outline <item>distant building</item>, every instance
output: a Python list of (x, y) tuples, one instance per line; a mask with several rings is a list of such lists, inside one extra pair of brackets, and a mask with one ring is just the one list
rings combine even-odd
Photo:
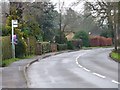
[(65, 32), (65, 35), (68, 41), (72, 40), (75, 34), (74, 32)]

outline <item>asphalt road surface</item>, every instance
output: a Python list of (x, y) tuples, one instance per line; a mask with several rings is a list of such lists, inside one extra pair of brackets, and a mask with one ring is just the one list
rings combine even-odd
[(29, 82), (29, 87), (32, 88), (118, 88), (119, 83), (120, 84), (118, 80), (118, 63), (114, 61), (109, 58), (109, 54), (112, 49), (110, 48), (96, 48), (98, 49), (84, 50), (76, 51), (74, 52), (64, 53), (46, 58), (32, 64), (29, 68), (27, 73), (30, 81)]

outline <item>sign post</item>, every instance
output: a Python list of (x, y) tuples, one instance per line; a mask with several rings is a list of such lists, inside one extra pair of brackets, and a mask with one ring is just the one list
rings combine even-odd
[(12, 57), (15, 58), (15, 50), (14, 37), (14, 27), (18, 27), (18, 21), (16, 20), (12, 20)]

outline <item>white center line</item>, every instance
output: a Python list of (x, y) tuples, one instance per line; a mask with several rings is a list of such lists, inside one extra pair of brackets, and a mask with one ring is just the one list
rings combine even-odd
[[(77, 60), (75, 60), (77, 65), (81, 68), (88, 72), (90, 72), (90, 70), (84, 67), (79, 64), (78, 59), (81, 58), (79, 57), (85, 54), (83, 54), (81, 55), (80, 55), (75, 59)], [(105, 79), (107, 77), (100, 74), (94, 72), (91, 74), (93, 74), (101, 78)], [(115, 80), (110, 80), (113, 82), (111, 83), (120, 84), (120, 82), (119, 82)]]
[(83, 68), (84, 70), (88, 72), (90, 72), (90, 70), (84, 67)]
[(113, 83), (120, 84), (118, 81), (112, 80)]
[(102, 75), (97, 73), (92, 73), (95, 75), (102, 78), (106, 78), (106, 77)]
[(82, 68), (82, 67), (84, 67), (79, 64), (78, 66)]
[(76, 64), (80, 64), (77, 62), (76, 60)]

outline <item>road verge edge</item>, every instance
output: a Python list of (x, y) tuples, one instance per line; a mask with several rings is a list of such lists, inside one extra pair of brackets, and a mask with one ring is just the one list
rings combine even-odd
[(113, 61), (120, 63), (120, 61), (114, 58), (112, 58), (112, 51), (111, 53), (110, 51), (109, 56)]

